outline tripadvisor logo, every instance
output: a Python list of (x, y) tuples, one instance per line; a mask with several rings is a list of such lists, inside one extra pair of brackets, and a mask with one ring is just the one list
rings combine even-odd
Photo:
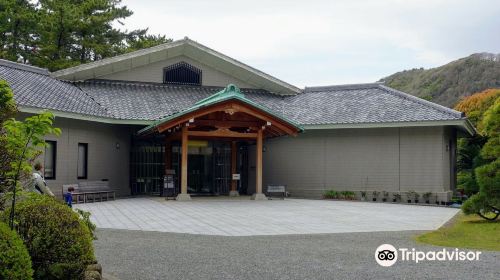
[(457, 248), (454, 250), (444, 249), (436, 251), (419, 251), (414, 248), (410, 249), (406, 248), (402, 248), (396, 249), (393, 245), (387, 244), (382, 244), (375, 251), (375, 259), (378, 264), (385, 267), (389, 267), (395, 264), (398, 260), (402, 261), (418, 263), (422, 261), (478, 261), (481, 253), (480, 251), (462, 251)]

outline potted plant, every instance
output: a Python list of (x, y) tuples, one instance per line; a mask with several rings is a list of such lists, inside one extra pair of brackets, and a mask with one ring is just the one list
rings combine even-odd
[(389, 192), (385, 191), (383, 191), (382, 194), (383, 198), (382, 199), (383, 202), (387, 202), (387, 198), (389, 197)]
[(373, 197), (372, 199), (373, 201), (377, 201), (377, 199), (380, 193), (379, 191), (374, 190), (372, 193)]
[(340, 198), (346, 200), (348, 199), (348, 191), (341, 191), (340, 194)]
[(337, 199), (338, 197), (338, 192), (334, 190), (329, 190), (327, 191), (323, 194), (323, 198), (326, 199)]
[(420, 194), (419, 194), (416, 192), (414, 192), (413, 195), (414, 195), (414, 199), (415, 203), (419, 203), (419, 200)]
[(347, 192), (349, 193), (350, 200), (355, 200), (356, 199), (356, 195), (355, 192), (351, 191)]
[(364, 201), (366, 201), (366, 197), (367, 193), (366, 191), (360, 191), (361, 196), (361, 200)]
[(407, 203), (411, 203), (412, 199), (414, 196), (415, 191), (411, 190), (406, 193), (407, 199)]
[(427, 192), (422, 195), (422, 196), (424, 199), (426, 204), (430, 204), (430, 198), (432, 194), (431, 192)]
[(399, 193), (393, 193), (393, 202), (401, 201), (401, 194)]

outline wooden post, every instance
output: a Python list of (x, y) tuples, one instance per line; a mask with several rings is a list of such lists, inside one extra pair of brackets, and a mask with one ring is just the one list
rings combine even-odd
[(182, 153), (181, 162), (181, 193), (177, 196), (176, 200), (191, 200), (191, 196), (187, 193), (188, 163), (188, 127), (183, 125), (182, 130), (182, 142), (181, 155)]
[(267, 200), (266, 196), (263, 194), (262, 189), (262, 164), (263, 154), (262, 156), (263, 150), (263, 129), (259, 129), (257, 134), (256, 145), (256, 191), (252, 196), (251, 200)]
[[(231, 144), (231, 177), (232, 175), (232, 174), (236, 174), (237, 170), (237, 143), (236, 141), (232, 141)], [(239, 194), (237, 190), (237, 185), (238, 181), (233, 179), (231, 179), (231, 189), (229, 195), (230, 196), (239, 196)]]
[(262, 166), (263, 138), (263, 130), (259, 128), (258, 132), (256, 146), (256, 193), (258, 194), (262, 194)]

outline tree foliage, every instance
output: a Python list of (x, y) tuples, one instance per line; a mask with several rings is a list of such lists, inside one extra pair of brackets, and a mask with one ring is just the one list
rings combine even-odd
[[(12, 210), (16, 201), (16, 190), (19, 186), (19, 181), (23, 174), (27, 174), (31, 173), (33, 160), (41, 154), (41, 149), (46, 146), (44, 137), (48, 134), (60, 135), (61, 129), (53, 127), (54, 114), (46, 111), (40, 114), (29, 117), (22, 121), (17, 120), (13, 118), (16, 108), (12, 92), (8, 85), (5, 81), (0, 81), (0, 109), (1, 125), (0, 141), (2, 154), (1, 155), (0, 185), (2, 194), (10, 189), (12, 192)], [(0, 205), (4, 206), (4, 202), (5, 196), (1, 196)], [(14, 216), (9, 221), (12, 229)], [(10, 212), (14, 215), (14, 211)]]
[(490, 88), (495, 88), (500, 87), (500, 55), (484, 53), (478, 53), (457, 60), (436, 68), (426, 69), (422, 68), (402, 71), (381, 79), (386, 85), (411, 94), (452, 108), (461, 98), (469, 96), (474, 93)]
[(482, 120), (486, 112), (500, 96), (500, 89), (486, 89), (486, 90), (476, 93), (468, 97), (464, 98), (455, 106), (455, 110), (459, 111), (464, 112), (473, 125), (477, 127), (482, 131)]
[[(11, 170), (12, 154), (7, 150), (6, 143), (7, 139), (5, 134), (6, 132), (3, 128), (3, 123), (9, 119), (14, 117), (17, 111), (17, 108), (14, 101), (13, 94), (9, 86), (6, 81), (0, 80), (0, 193), (5, 192), (8, 187), (7, 180), (7, 175)], [(0, 197), (0, 209), (3, 204)]]
[(60, 135), (61, 131), (59, 128), (54, 128), (53, 125), (54, 116), (51, 112), (45, 111), (40, 114), (29, 117), (23, 121), (19, 121), (14, 119), (10, 119), (5, 122), (3, 126), (5, 133), (5, 147), (15, 160), (15, 161), (10, 162), (11, 170), (6, 174), (8, 179), (12, 179), (16, 176), (16, 172), (18, 169), (22, 172), (32, 172), (32, 167), (31, 162), (40, 155), (42, 149), (46, 144), (44, 137), (49, 134)]
[(36, 29), (37, 25), (38, 16), (36, 12), (36, 3), (28, 0), (2, 0), (0, 3), (0, 58), (8, 59), (8, 60), (25, 62), (32, 54), (34, 43), (37, 39), (34, 30)]
[[(486, 217), (489, 212), (495, 213), (497, 218), (500, 210), (500, 93), (493, 94), (489, 93), (483, 93), (483, 102), (477, 101), (478, 97), (470, 97), (475, 101), (467, 103), (473, 112), (483, 112), (478, 118), (478, 125), (481, 134), (485, 141), (478, 155), (484, 164), (475, 168), (472, 173), (479, 188), (478, 193), (475, 194), (468, 200), (464, 204), (462, 208), (466, 214), (479, 213), (482, 217)], [(485, 104), (489, 104), (488, 108)]]
[(147, 29), (141, 29), (129, 31), (116, 28), (123, 25), (122, 21), (134, 14), (125, 6), (121, 5), (121, 0), (42, 0), (34, 1), (2, 0), (0, 7), (0, 58), (16, 61), (22, 61), (54, 71), (84, 63), (94, 61), (139, 49), (172, 41), (164, 36), (147, 34)]

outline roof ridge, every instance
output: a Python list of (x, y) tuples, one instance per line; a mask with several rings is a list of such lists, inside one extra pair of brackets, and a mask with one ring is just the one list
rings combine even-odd
[(47, 69), (34, 66), (15, 62), (3, 59), (0, 59), (0, 65), (19, 70), (31, 72), (47, 76), (51, 75), (50, 74), (50, 73)]
[(125, 85), (148, 86), (166, 88), (164, 87), (175, 88), (205, 88), (222, 89), (225, 87), (219, 86), (199, 86), (176, 84), (168, 84), (153, 82), (134, 81), (122, 80), (99, 79), (90, 79), (82, 81), (76, 81), (72, 83), (87, 84), (98, 84)]
[(320, 86), (306, 87), (304, 88), (304, 92), (316, 92), (320, 91), (337, 90), (349, 90), (362, 89), (375, 88), (381, 85), (381, 83), (377, 82), (375, 83), (362, 83), (350, 84), (334, 85)]
[(457, 111), (441, 105), (412, 95), (398, 90), (384, 85), (379, 83), (379, 87), (394, 95), (404, 98), (423, 105), (431, 107), (445, 113), (462, 118), (464, 118), (465, 114), (461, 112)]
[[(202, 88), (208, 89), (221, 90), (225, 88), (224, 86), (211, 86), (205, 85), (199, 86), (176, 84), (168, 84), (153, 82), (131, 81), (121, 80), (97, 79), (90, 79), (88, 80), (71, 82), (77, 84), (91, 84), (124, 85), (147, 86), (163, 88), (173, 88), (194, 89), (198, 89)], [(264, 89), (244, 88), (240, 88), (240, 90), (246, 93), (255, 92), (259, 93), (266, 92), (266, 93), (281, 96), (281, 95), (268, 91)]]

